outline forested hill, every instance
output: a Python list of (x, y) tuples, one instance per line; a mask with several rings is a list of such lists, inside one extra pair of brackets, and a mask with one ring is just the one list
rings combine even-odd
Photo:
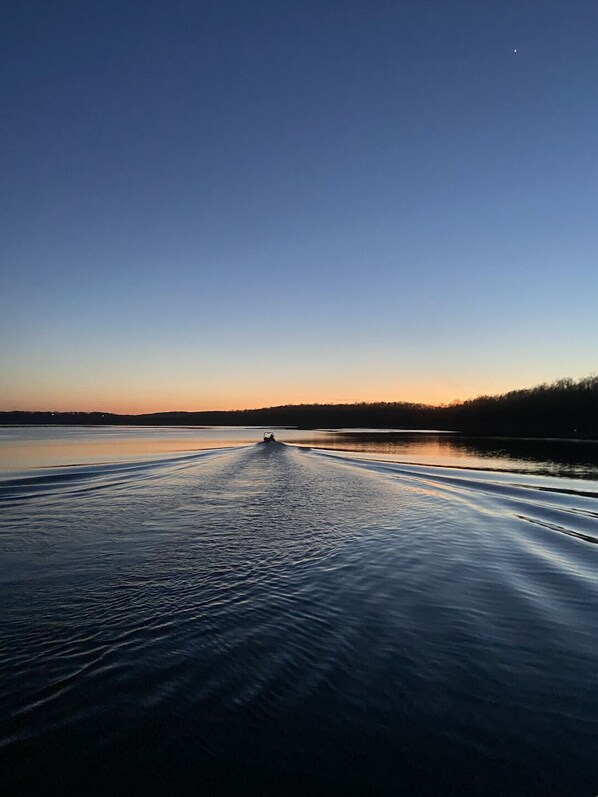
[(572, 437), (598, 439), (598, 376), (590, 376), (577, 381), (569, 379), (494, 396), (484, 396), (446, 406), (437, 406), (400, 402), (337, 404), (312, 404), (290, 405), (248, 410), (189, 412), (167, 412), (138, 415), (122, 415), (98, 412), (35, 412), (17, 411), (0, 413), (0, 424), (114, 425), (227, 425), (296, 426), (302, 428), (370, 428), (454, 430), (471, 434)]

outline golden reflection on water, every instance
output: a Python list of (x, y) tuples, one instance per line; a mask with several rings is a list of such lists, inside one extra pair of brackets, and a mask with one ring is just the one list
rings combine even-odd
[[(457, 434), (400, 432), (351, 431), (274, 429), (276, 440), (305, 447), (314, 447), (367, 458), (414, 464), (505, 470), (520, 469), (557, 475), (570, 475), (595, 479), (598, 472), (598, 445), (576, 441), (532, 440), (497, 438), (468, 438)], [(253, 427), (213, 427), (209, 428), (175, 427), (4, 427), (0, 429), (0, 471), (17, 471), (26, 469), (158, 459), (197, 451), (256, 444), (262, 440), (264, 432), (273, 430)]]
[[(0, 430), (0, 471), (10, 471), (38, 468), (121, 462), (154, 459), (197, 451), (255, 444), (262, 440), (265, 429), (257, 428), (222, 427), (204, 428), (166, 427), (154, 428), (134, 427), (32, 427), (6, 427)], [(325, 434), (319, 436), (317, 432), (300, 432), (296, 430), (275, 430), (276, 438), (291, 442), (309, 435), (310, 439), (321, 441)]]
[[(358, 453), (369, 458), (404, 462), (413, 464), (436, 465), (463, 467), (480, 467), (481, 452), (469, 450), (455, 441), (454, 437), (443, 435), (425, 435), (413, 434), (401, 438), (390, 435), (386, 438), (383, 434), (370, 437), (366, 434), (350, 433), (338, 433), (327, 436), (324, 440), (318, 439), (301, 441), (300, 445), (311, 445), (346, 453)], [(495, 454), (493, 458), (493, 468), (508, 468), (512, 461), (510, 457), (502, 457)]]
[[(356, 454), (361, 457), (414, 464), (509, 471), (516, 470), (554, 475), (596, 479), (598, 474), (598, 441), (512, 438), (474, 438), (452, 433), (409, 433), (364, 431), (359, 433), (343, 431), (329, 435), (325, 441), (314, 439), (311, 444), (349, 454)], [(305, 440), (302, 444), (309, 445), (311, 441)]]
[(12, 446), (10, 451), (0, 457), (0, 467), (11, 470), (32, 467), (41, 467), (127, 461), (137, 459), (145, 459), (167, 455), (207, 449), (237, 446), (241, 443), (228, 440), (193, 441), (173, 441), (149, 439), (137, 440), (126, 440), (57, 441), (47, 442), (32, 442), (18, 443)]
[(138, 435), (114, 436), (100, 432), (93, 437), (79, 436), (69, 436), (62, 440), (55, 437), (50, 439), (16, 440), (3, 441), (0, 447), (0, 470), (19, 470), (27, 468), (57, 467), (63, 465), (79, 465), (93, 463), (124, 462), (129, 460), (142, 459), (163, 455), (168, 456), (215, 448), (225, 448), (253, 443), (260, 439), (255, 430), (250, 434), (237, 434), (232, 440), (230, 436), (171, 435), (167, 437), (147, 435), (140, 429)]

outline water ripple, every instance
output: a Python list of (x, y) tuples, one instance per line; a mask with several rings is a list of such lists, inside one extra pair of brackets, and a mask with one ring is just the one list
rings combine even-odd
[(13, 793), (35, 790), (37, 771), (96, 786), (102, 792), (142, 785), (148, 791), (230, 791), (230, 786), (263, 793), (395, 793), (399, 781), (415, 794), (583, 794), (598, 780), (593, 750), (598, 742), (598, 697), (592, 677), (598, 666), (595, 632), (598, 623), (597, 532), (598, 492), (593, 482), (372, 461), (279, 445), (259, 445), (126, 465), (73, 468), (0, 481), (2, 619), (0, 760)]

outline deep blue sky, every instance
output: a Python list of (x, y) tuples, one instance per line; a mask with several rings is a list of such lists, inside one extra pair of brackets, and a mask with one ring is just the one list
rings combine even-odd
[(598, 345), (598, 7), (596, 0), (355, 2), (26, 2), (2, 4), (0, 54), (3, 121), (0, 132), (3, 195), (0, 303), (2, 407), (128, 410), (249, 406), (307, 400), (446, 400), (596, 372)]

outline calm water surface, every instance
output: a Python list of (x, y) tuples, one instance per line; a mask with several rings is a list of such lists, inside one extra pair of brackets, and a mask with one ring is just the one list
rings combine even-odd
[(66, 793), (244, 794), (570, 795), (594, 797), (598, 789), (598, 463), (595, 444), (541, 441), (467, 440), (456, 436), (274, 430), (283, 444), (260, 444), (260, 429), (46, 428), (0, 428), (0, 780), (3, 794)]

